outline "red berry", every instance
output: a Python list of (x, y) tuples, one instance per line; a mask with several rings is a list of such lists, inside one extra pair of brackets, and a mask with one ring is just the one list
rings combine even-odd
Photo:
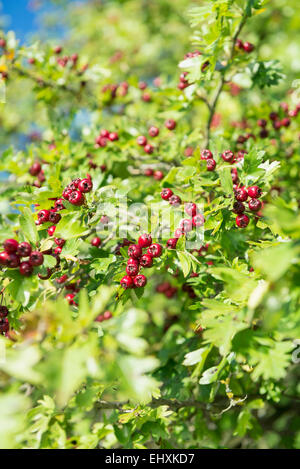
[(38, 212), (37, 217), (38, 215), (38, 221), (39, 219), (40, 223), (45, 223), (49, 221), (50, 211), (48, 210), (40, 210), (42, 211)]
[(44, 257), (42, 253), (38, 251), (33, 251), (30, 256), (29, 261), (32, 266), (40, 266), (42, 265), (44, 261)]
[(248, 53), (252, 52), (254, 49), (254, 45), (249, 42), (244, 42), (243, 47), (244, 50)]
[(145, 146), (147, 143), (147, 138), (144, 136), (139, 136), (137, 139), (137, 144), (141, 146)]
[(257, 121), (257, 125), (260, 127), (264, 127), (262, 128), (266, 127), (267, 123), (268, 122), (264, 119), (260, 119)]
[(56, 226), (52, 226), (48, 228), (47, 232), (50, 237), (53, 236), (56, 229)]
[(145, 248), (150, 246), (152, 243), (152, 238), (150, 234), (144, 234), (140, 236), (138, 240), (138, 244), (141, 248)]
[(160, 181), (158, 180), (162, 180), (164, 176), (163, 172), (158, 170), (159, 171), (155, 171), (153, 175), (154, 179)]
[(113, 317), (111, 312), (109, 311), (105, 311), (103, 314), (103, 318), (104, 320), (108, 320), (112, 318)]
[(281, 121), (279, 120), (275, 120), (273, 123), (273, 127), (275, 130), (279, 130), (281, 127)]
[(148, 247), (147, 254), (153, 257), (160, 257), (162, 253), (162, 249), (163, 250), (161, 245), (157, 243), (153, 243), (149, 248)]
[(114, 132), (110, 132), (108, 137), (110, 141), (117, 141), (119, 138), (118, 133)]
[(224, 161), (227, 162), (232, 162), (232, 161), (234, 157), (234, 153), (230, 150), (227, 150), (223, 152), (221, 156)]
[(236, 217), (236, 225), (240, 228), (244, 228), (248, 226), (249, 222), (249, 218), (248, 216), (244, 214), (241, 214)]
[(7, 266), (8, 264), (9, 253), (5, 252), (1, 252), (0, 255), (0, 265), (3, 266)]
[(278, 118), (278, 114), (275, 112), (271, 112), (269, 115), (270, 120), (274, 121)]
[(109, 137), (109, 133), (111, 133), (106, 129), (102, 129), (100, 132), (100, 137), (107, 138)]
[(248, 193), (246, 189), (244, 188), (238, 188), (235, 192), (235, 196), (236, 200), (242, 202), (246, 201), (248, 197)]
[(140, 245), (132, 244), (134, 245), (130, 245), (128, 249), (128, 256), (133, 258), (135, 259), (139, 259), (141, 257), (142, 253), (142, 249)]
[(237, 39), (235, 45), (238, 49), (243, 49), (243, 42), (239, 39)]
[(151, 137), (155, 137), (159, 135), (159, 129), (157, 127), (153, 126), (150, 127), (148, 132)]
[(151, 255), (145, 254), (140, 259), (140, 265), (145, 268), (150, 268), (153, 264), (153, 259)]
[(172, 190), (168, 188), (163, 188), (161, 192), (161, 196), (163, 200), (169, 200), (172, 195), (173, 195), (173, 191)]
[(7, 307), (3, 305), (4, 306), (0, 306), (0, 319), (2, 319), (8, 316), (9, 312), (8, 308)]
[(56, 54), (60, 54), (61, 53), (63, 49), (62, 46), (56, 46), (54, 49), (54, 53)]
[(87, 178), (86, 179), (82, 179), (78, 185), (78, 190), (83, 193), (90, 193), (93, 188), (93, 184), (91, 180), (92, 179)]
[(183, 233), (181, 229), (179, 228), (178, 227), (175, 231), (174, 235), (176, 239), (181, 237), (182, 235), (183, 237)]
[(29, 257), (32, 251), (31, 245), (27, 242), (23, 242), (18, 245), (17, 255), (20, 257)]
[(16, 240), (12, 239), (6, 239), (3, 245), (5, 252), (10, 253), (16, 253), (18, 249), (19, 244)]
[(7, 43), (6, 44), (6, 40), (3, 38), (1, 38), (0, 41), (0, 46), (1, 48), (5, 48)]
[(254, 199), (250, 199), (249, 204), (249, 209), (252, 211), (256, 212), (260, 210), (262, 206), (262, 202), (258, 199), (252, 198)]
[(168, 119), (165, 123), (165, 127), (170, 130), (174, 130), (176, 126), (176, 122), (172, 119)]
[(3, 318), (1, 319), (0, 320), (0, 333), (7, 333), (9, 330), (9, 323), (8, 318)]
[(13, 253), (9, 253), (7, 259), (7, 264), (6, 264), (8, 268), (17, 268), (20, 264), (20, 259), (17, 255)]
[(267, 129), (263, 128), (259, 133), (260, 138), (264, 138), (263, 139), (268, 137), (269, 135), (269, 131)]
[(183, 233), (187, 233), (193, 230), (193, 225), (192, 220), (188, 219), (184, 219), (180, 221), (179, 226), (179, 227)]
[(216, 166), (216, 161), (213, 159), (207, 159), (207, 171), (214, 171), (214, 170)]
[(150, 144), (146, 144), (144, 147), (144, 151), (149, 154), (152, 154), (154, 150), (154, 147)]
[(134, 284), (135, 287), (140, 288), (144, 287), (147, 283), (147, 279), (144, 275), (140, 274), (141, 275), (137, 275), (133, 280)]
[(51, 209), (50, 212), (49, 216), (49, 220), (48, 221), (54, 224), (57, 224), (61, 219), (61, 215), (58, 213), (57, 213), (55, 209)]
[(62, 284), (66, 282), (68, 280), (68, 276), (66, 274), (60, 277), (61, 278), (56, 279), (56, 281), (58, 284)]
[(20, 265), (19, 270), (21, 275), (24, 276), (30, 276), (33, 272), (33, 267), (30, 262), (22, 262)]
[(181, 199), (180, 197), (176, 195), (172, 195), (169, 200), (170, 205), (175, 206), (179, 206), (181, 203)]
[(245, 207), (243, 203), (239, 201), (235, 201), (233, 205), (233, 212), (237, 214), (240, 214), (244, 212), (245, 211)]
[(251, 198), (259, 198), (262, 194), (262, 190), (257, 186), (250, 186), (252, 187), (248, 187), (247, 192), (248, 190), (248, 196)]
[(54, 251), (54, 252), (56, 255), (60, 255), (62, 252), (62, 248), (60, 247), (56, 247)]
[(194, 148), (192, 147), (186, 147), (185, 152), (184, 150), (184, 155), (187, 157), (193, 156), (192, 155), (194, 151)]
[(287, 117), (283, 118), (281, 121), (281, 125), (285, 127), (289, 127), (291, 122), (289, 118)]
[(106, 147), (108, 141), (109, 140), (105, 137), (98, 136), (98, 138), (97, 136), (95, 140), (96, 146), (100, 147)]
[(203, 215), (202, 214), (198, 214), (193, 217), (192, 222), (195, 227), (199, 227), (204, 225), (205, 220)]
[(197, 205), (194, 203), (190, 202), (185, 204), (185, 211), (188, 215), (192, 217), (196, 215), (197, 213)]
[(201, 159), (203, 160), (212, 159), (213, 157), (213, 156), (212, 152), (208, 149), (203, 149), (201, 152)]
[(127, 275), (125, 276), (121, 279), (120, 283), (122, 287), (122, 288), (127, 289), (132, 288), (133, 286), (133, 281), (131, 277)]
[(151, 101), (151, 97), (150, 93), (146, 92), (147, 93), (143, 93), (142, 98), (143, 101), (145, 102), (149, 102)]
[(167, 242), (167, 248), (170, 249), (176, 249), (176, 247), (178, 240), (177, 238), (170, 238)]
[(91, 241), (91, 245), (95, 247), (98, 247), (102, 244), (102, 240), (98, 237), (94, 237)]
[(144, 175), (148, 177), (149, 177), (153, 176), (154, 172), (153, 169), (149, 168), (148, 168), (144, 171)]
[(71, 189), (67, 188), (63, 191), (62, 195), (65, 200), (69, 200), (69, 198), (73, 191)]
[(74, 293), (70, 293), (66, 295), (65, 298), (68, 301), (69, 305), (74, 305), (76, 304), (74, 300), (74, 299), (76, 295)]
[(126, 272), (129, 276), (133, 277), (137, 275), (139, 271), (139, 263), (137, 260), (133, 259), (129, 259), (129, 260), (126, 267)]
[(57, 246), (61, 248), (64, 246), (66, 241), (64, 239), (60, 238), (55, 238), (54, 241)]
[(63, 204), (64, 200), (61, 198), (60, 198), (56, 200), (55, 205), (55, 210), (60, 211), (66, 208), (64, 206)]
[(38, 162), (37, 162), (33, 163), (33, 164), (29, 170), (29, 172), (32, 176), (36, 176), (40, 173), (42, 168), (41, 169), (41, 164)]
[(69, 200), (70, 203), (76, 206), (81, 206), (85, 203), (85, 199), (83, 194), (79, 191), (73, 191), (70, 195), (68, 200)]

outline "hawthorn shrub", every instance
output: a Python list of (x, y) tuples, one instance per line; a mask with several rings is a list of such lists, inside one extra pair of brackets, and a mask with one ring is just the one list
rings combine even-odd
[[(0, 35), (3, 102), (1, 115), (3, 151), (1, 155), (0, 276), (0, 448), (300, 448), (300, 433), (298, 416), (300, 259), (299, 170), (299, 98), (296, 65), (289, 60), (297, 45), (297, 1), (281, 10), (281, 1), (239, 0), (209, 1), (190, 8), (187, 1), (130, 2), (87, 2), (83, 5), (64, 4), (65, 41), (36, 41), (30, 46), (20, 45), (13, 32)], [(47, 32), (62, 20), (59, 8), (44, 19)], [(276, 44), (283, 57), (274, 57)]]

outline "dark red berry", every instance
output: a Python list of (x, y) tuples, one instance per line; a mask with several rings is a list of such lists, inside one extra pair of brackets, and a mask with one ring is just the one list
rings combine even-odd
[(212, 152), (208, 149), (203, 149), (201, 152), (201, 159), (203, 160), (212, 159), (213, 157), (213, 156)]
[(152, 256), (148, 255), (149, 254), (144, 254), (140, 259), (140, 265), (145, 268), (150, 268), (153, 264), (153, 260)]
[(64, 246), (66, 241), (64, 239), (60, 238), (55, 238), (54, 241), (57, 246), (61, 248)]
[(244, 212), (245, 211), (245, 207), (243, 203), (244, 202), (236, 201), (235, 201), (233, 205), (233, 212), (237, 214), (240, 214)]
[(168, 119), (165, 123), (165, 127), (170, 130), (174, 130), (176, 126), (176, 121), (175, 121), (172, 119)]
[(227, 150), (223, 152), (221, 156), (224, 161), (227, 162), (232, 162), (232, 161), (234, 158), (234, 154), (231, 150)]
[(207, 171), (214, 171), (216, 166), (216, 161), (213, 159), (207, 159)]
[(133, 258), (135, 259), (139, 259), (141, 257), (142, 253), (142, 249), (140, 245), (132, 244), (134, 245), (130, 245), (128, 249), (128, 256)]
[(170, 238), (167, 242), (167, 248), (170, 249), (175, 249), (177, 244), (178, 240), (177, 238)]
[(241, 214), (236, 217), (236, 225), (240, 228), (244, 228), (248, 226), (249, 222), (249, 218), (248, 216), (244, 214)]
[(86, 179), (82, 179), (78, 185), (78, 190), (83, 193), (90, 193), (93, 188), (93, 184), (91, 180), (87, 178)]
[(192, 217), (196, 215), (197, 213), (197, 205), (194, 203), (190, 202), (185, 204), (185, 211), (188, 215)]
[(285, 127), (289, 127), (291, 122), (289, 118), (287, 117), (283, 118), (281, 121), (281, 125)]
[(17, 255), (20, 257), (29, 257), (32, 251), (31, 245), (27, 242), (23, 242), (18, 245)]
[(242, 202), (246, 201), (248, 197), (248, 193), (246, 189), (244, 188), (238, 188), (235, 192), (235, 196), (236, 200)]
[(262, 202), (258, 199), (252, 198), (254, 199), (250, 199), (249, 204), (248, 202), (249, 208), (250, 210), (256, 212), (260, 210), (262, 206)]
[(131, 277), (127, 275), (123, 277), (120, 282), (122, 288), (127, 289), (132, 288), (134, 284), (133, 285), (133, 281)]
[(172, 195), (173, 195), (173, 191), (172, 190), (168, 188), (163, 188), (161, 192), (161, 196), (163, 200), (169, 200)]
[(198, 227), (203, 226), (205, 221), (204, 216), (202, 214), (198, 214), (193, 217), (192, 222), (193, 226)]
[(61, 277), (56, 279), (56, 281), (58, 284), (62, 284), (66, 282), (68, 280), (68, 276), (66, 274), (62, 276)]
[(267, 123), (268, 122), (264, 119), (260, 119), (257, 121), (257, 125), (260, 127), (264, 127), (262, 128), (266, 127)]
[(269, 115), (270, 120), (274, 121), (278, 118), (278, 114), (275, 112), (271, 112)]
[(179, 206), (181, 203), (181, 199), (180, 197), (176, 195), (172, 195), (169, 200), (170, 205), (175, 206)]
[(129, 260), (126, 267), (126, 273), (130, 276), (132, 277), (137, 275), (139, 271), (139, 263), (137, 260), (133, 259), (129, 259)]
[(137, 275), (133, 280), (134, 284), (135, 287), (140, 288), (144, 287), (147, 283), (147, 279), (144, 275), (140, 274), (141, 275)]
[(57, 213), (55, 209), (51, 209), (53, 210), (50, 210), (49, 218), (49, 222), (54, 223), (52, 224), (57, 224), (61, 219), (61, 215), (58, 213)]
[(70, 195), (68, 201), (75, 206), (81, 206), (85, 203), (85, 199), (83, 194), (79, 191), (73, 191)]
[(160, 257), (162, 253), (162, 249), (163, 250), (161, 245), (157, 243), (153, 243), (149, 248), (148, 247), (147, 254), (153, 257)]
[(0, 333), (7, 333), (9, 330), (9, 323), (8, 318), (3, 318), (1, 319), (0, 320)]
[(98, 237), (94, 237), (91, 241), (91, 245), (95, 247), (98, 247), (102, 244), (102, 240)]
[(0, 253), (0, 265), (3, 266), (7, 266), (8, 264), (9, 253), (8, 253), (4, 251)]
[(147, 138), (144, 136), (141, 136), (137, 137), (137, 144), (141, 146), (145, 146), (147, 143)]
[(145, 168), (144, 175), (148, 177), (149, 177), (153, 176), (154, 172), (153, 169), (149, 168), (147, 168), (146, 170)]
[(262, 194), (262, 190), (257, 186), (250, 186), (252, 187), (248, 187), (247, 191), (250, 198), (259, 198)]
[(44, 261), (44, 257), (42, 253), (38, 251), (33, 251), (30, 256), (29, 261), (32, 266), (40, 266), (42, 265)]
[(39, 219), (40, 223), (45, 223), (49, 221), (50, 211), (48, 210), (40, 210), (42, 211), (38, 212), (37, 217), (38, 215), (38, 221)]
[(36, 176), (40, 173), (42, 168), (41, 169), (41, 164), (38, 162), (37, 162), (33, 163), (33, 164), (29, 170), (29, 172), (32, 176)]
[(5, 240), (3, 245), (5, 252), (10, 253), (16, 253), (18, 249), (19, 244), (16, 240), (12, 239), (9, 239)]
[(71, 306), (76, 304), (74, 300), (74, 299), (76, 295), (74, 293), (70, 293), (66, 295), (65, 298)]
[(144, 234), (140, 236), (138, 240), (138, 244), (141, 248), (145, 248), (150, 246), (152, 243), (152, 238), (150, 234)]
[(20, 264), (20, 257), (13, 253), (9, 253), (7, 259), (7, 267), (12, 268), (17, 268)]
[(22, 262), (20, 265), (19, 270), (21, 275), (26, 276), (30, 276), (33, 272), (33, 267), (30, 262)]
[(65, 209), (64, 204), (63, 206), (64, 199), (60, 198), (56, 200), (55, 205), (55, 210), (60, 211), (64, 209)]
[(269, 135), (269, 131), (267, 129), (263, 128), (259, 133), (260, 138), (264, 138), (263, 139), (268, 137)]
[(154, 150), (154, 147), (150, 144), (146, 144), (144, 147), (144, 151), (149, 154), (152, 154)]
[(0, 319), (2, 319), (8, 316), (9, 312), (8, 308), (7, 307), (3, 305), (4, 306), (0, 306)]
[(73, 191), (71, 189), (67, 188), (63, 191), (62, 195), (65, 200), (69, 200), (69, 198)]
[(157, 127), (153, 126), (150, 127), (148, 132), (151, 137), (155, 137), (159, 135), (159, 129)]
[(244, 50), (248, 53), (252, 52), (254, 49), (254, 45), (249, 42), (244, 42), (243, 47)]
[(53, 236), (56, 229), (56, 226), (52, 226), (48, 228), (47, 232), (50, 237)]

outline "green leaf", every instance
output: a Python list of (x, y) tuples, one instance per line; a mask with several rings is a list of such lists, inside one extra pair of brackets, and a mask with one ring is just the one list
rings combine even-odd
[(26, 239), (26, 240), (32, 244), (36, 244), (39, 238), (37, 229), (34, 220), (32, 211), (28, 208), (24, 207), (20, 209), (22, 213), (20, 217), (20, 227), (22, 231), (22, 233)]

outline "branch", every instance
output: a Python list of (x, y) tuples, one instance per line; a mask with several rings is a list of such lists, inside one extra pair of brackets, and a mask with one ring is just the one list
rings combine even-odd
[[(175, 399), (170, 399), (160, 398), (158, 399), (154, 399), (149, 403), (145, 405), (151, 408), (156, 408), (162, 406), (168, 406), (171, 410), (177, 411), (182, 408), (196, 408), (205, 410), (212, 404), (197, 401), (193, 400), (179, 401)], [(130, 404), (127, 402), (105, 401), (101, 400), (97, 402), (97, 408), (102, 409), (107, 409), (124, 410), (122, 406)]]

